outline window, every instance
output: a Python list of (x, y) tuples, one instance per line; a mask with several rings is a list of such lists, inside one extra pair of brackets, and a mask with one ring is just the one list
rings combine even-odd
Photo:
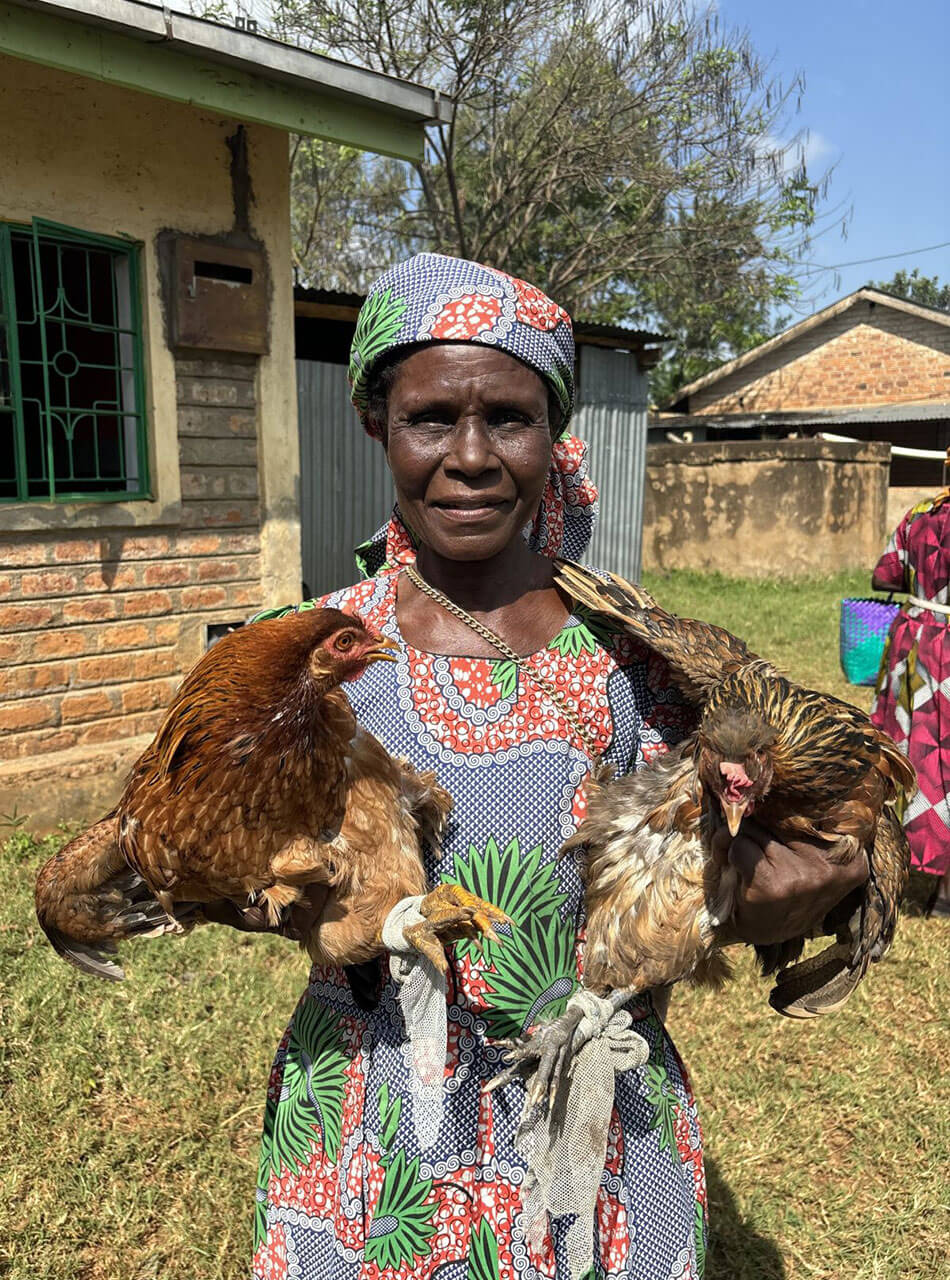
[(147, 485), (138, 253), (135, 244), (34, 220), (31, 228), (0, 223), (0, 502), (113, 501), (147, 496)]

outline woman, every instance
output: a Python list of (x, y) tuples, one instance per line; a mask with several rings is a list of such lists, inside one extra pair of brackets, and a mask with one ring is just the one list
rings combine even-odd
[(872, 722), (893, 737), (917, 770), (919, 788), (903, 816), (915, 868), (937, 879), (928, 907), (933, 914), (950, 915), (950, 729), (943, 719), (949, 708), (946, 691), (950, 665), (950, 488), (908, 510), (896, 529), (872, 574), (872, 588), (910, 594), (891, 627), (871, 712)]
[[(504, 909), (514, 922), (503, 945), (458, 943), (450, 970), (444, 1114), (435, 1144), (421, 1150), (413, 1124), (404, 1027), (392, 981), (383, 982), (374, 1008), (358, 1008), (344, 973), (317, 967), (278, 1050), (269, 1091), (258, 1190), (254, 1276), (354, 1280), (377, 1276), (483, 1280), (567, 1276), (564, 1236), (571, 1219), (557, 1219), (540, 1245), (527, 1241), (519, 1197), (525, 1166), (512, 1145), (525, 1093), (518, 1080), (490, 1094), (483, 1087), (505, 1065), (498, 1041), (560, 1011), (578, 979), (583, 890), (576, 865), (556, 854), (584, 814), (583, 784), (597, 753), (622, 772), (637, 767), (682, 737), (689, 720), (659, 659), (591, 619), (574, 614), (552, 583), (551, 555), (580, 556), (592, 529), (596, 495), (584, 472), (584, 447), (563, 433), (573, 408), (573, 339), (567, 314), (533, 287), (475, 263), (423, 254), (387, 273), (372, 289), (360, 315), (351, 356), (352, 395), (366, 429), (382, 442), (393, 474), (398, 504), (390, 524), (360, 550), (368, 579), (326, 601), (357, 613), (400, 644), (401, 660), (346, 687), (358, 717), (393, 752), (436, 772), (455, 800), (441, 855), (428, 861), (430, 878), (457, 881)], [(651, 1052), (646, 1068), (620, 1075), (597, 1211), (597, 1274), (657, 1280), (703, 1274), (706, 1200), (700, 1130), (686, 1073), (647, 996), (631, 1010)], [(737, 925), (749, 941), (800, 933), (855, 885), (853, 878), (800, 851), (795, 856), (760, 833), (732, 847), (748, 882)]]

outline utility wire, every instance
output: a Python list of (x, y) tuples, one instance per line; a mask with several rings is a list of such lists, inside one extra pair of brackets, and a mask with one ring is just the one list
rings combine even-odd
[(866, 264), (925, 253), (950, 246), (950, 240), (933, 245), (905, 251), (834, 264), (823, 265), (809, 264), (802, 260), (795, 264), (807, 271), (818, 272), (834, 270), (852, 266)]

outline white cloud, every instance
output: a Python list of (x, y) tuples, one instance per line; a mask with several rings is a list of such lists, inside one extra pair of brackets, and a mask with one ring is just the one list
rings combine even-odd
[(803, 140), (803, 155), (806, 165), (810, 172), (827, 167), (838, 155), (838, 149), (832, 142), (817, 131), (807, 130)]
[(803, 160), (810, 178), (817, 179), (838, 157), (838, 148), (817, 130), (805, 130), (800, 134), (787, 139), (768, 133), (759, 140), (757, 152), (763, 159), (780, 153), (782, 158), (782, 170), (785, 175), (790, 175), (798, 169)]

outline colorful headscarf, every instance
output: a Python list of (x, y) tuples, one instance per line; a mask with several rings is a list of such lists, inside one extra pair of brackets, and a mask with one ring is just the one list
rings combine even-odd
[(555, 391), (566, 426), (574, 407), (574, 339), (569, 314), (536, 287), (496, 269), (440, 254), (422, 253), (385, 272), (372, 286), (360, 311), (351, 349), (349, 372), (352, 398), (366, 429), (367, 385), (374, 366), (384, 357), (401, 346), (438, 341), (471, 341), (493, 346), (518, 358), (537, 372)]
[[(359, 314), (350, 354), (349, 375), (352, 399), (366, 431), (378, 437), (379, 431), (367, 418), (369, 380), (375, 366), (397, 348), (430, 342), (476, 342), (498, 348), (533, 368), (555, 393), (566, 427), (574, 408), (574, 339), (569, 315), (538, 288), (492, 267), (439, 254), (423, 253), (393, 267), (373, 284)], [(586, 445), (564, 431), (554, 446), (551, 469), (539, 509), (528, 538), (532, 548), (550, 556), (581, 557), (590, 539), (596, 517), (596, 489), (586, 475)], [(413, 537), (396, 510), (393, 519), (358, 550), (357, 561), (366, 574), (415, 558)]]

